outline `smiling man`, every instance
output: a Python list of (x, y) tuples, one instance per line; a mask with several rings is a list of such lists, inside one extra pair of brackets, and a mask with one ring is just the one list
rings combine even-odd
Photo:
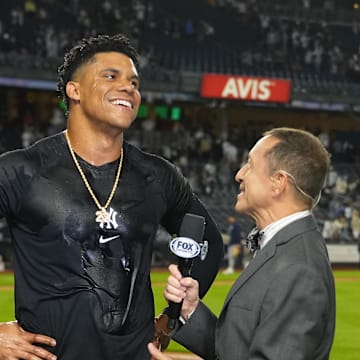
[(15, 259), (15, 278), (16, 322), (0, 324), (0, 359), (14, 359), (111, 360), (119, 359), (142, 360), (151, 358), (145, 346), (154, 337), (154, 303), (150, 280), (150, 274), (153, 244), (159, 223), (171, 234), (178, 233), (184, 215), (189, 212), (206, 218), (205, 237), (209, 244), (207, 259), (193, 263), (193, 276), (201, 282), (203, 296), (215, 277), (222, 257), (222, 238), (214, 222), (179, 171), (163, 158), (146, 153), (126, 142), (122, 136), (136, 118), (141, 99), (137, 66), (137, 54), (127, 38), (121, 35), (109, 36), (101, 35), (90, 39), (84, 39), (67, 53), (59, 70), (59, 88), (67, 108), (67, 129), (59, 134), (43, 139), (30, 147), (2, 155), (0, 159), (0, 213), (7, 218), (11, 232)]

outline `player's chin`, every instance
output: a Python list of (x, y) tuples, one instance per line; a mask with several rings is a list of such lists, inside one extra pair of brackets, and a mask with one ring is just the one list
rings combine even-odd
[(114, 127), (119, 128), (125, 130), (131, 127), (132, 123), (134, 122), (135, 118), (128, 116), (130, 117), (125, 117), (114, 119), (113, 124)]

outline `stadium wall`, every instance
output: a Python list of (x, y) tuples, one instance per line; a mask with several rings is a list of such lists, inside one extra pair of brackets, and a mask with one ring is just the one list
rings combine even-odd
[(358, 249), (358, 244), (328, 244), (327, 247), (329, 255), (330, 262), (335, 265), (342, 265), (342, 264), (346, 265), (359, 264), (360, 262), (360, 255)]

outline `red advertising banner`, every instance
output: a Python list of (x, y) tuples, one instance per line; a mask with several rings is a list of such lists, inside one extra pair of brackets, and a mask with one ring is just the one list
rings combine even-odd
[(215, 98), (224, 99), (243, 100), (267, 102), (272, 102), (285, 103), (290, 101), (291, 81), (289, 80), (239, 76), (211, 74), (204, 74), (202, 79), (201, 90), (201, 96), (205, 98)]

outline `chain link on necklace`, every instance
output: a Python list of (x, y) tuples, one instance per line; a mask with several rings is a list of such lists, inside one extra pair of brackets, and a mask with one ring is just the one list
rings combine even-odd
[(65, 132), (65, 136), (71, 155), (76, 167), (79, 172), (82, 179), (91, 197), (95, 203), (99, 210), (95, 212), (96, 218), (95, 222), (101, 223), (110, 221), (110, 214), (106, 209), (110, 204), (112, 200), (119, 182), (120, 175), (122, 167), (123, 159), (123, 149), (121, 148), (119, 164), (116, 176), (115, 181), (110, 194), (105, 204), (102, 206), (97, 198), (88, 181), (77, 159), (74, 151), (71, 145), (67, 130)]

